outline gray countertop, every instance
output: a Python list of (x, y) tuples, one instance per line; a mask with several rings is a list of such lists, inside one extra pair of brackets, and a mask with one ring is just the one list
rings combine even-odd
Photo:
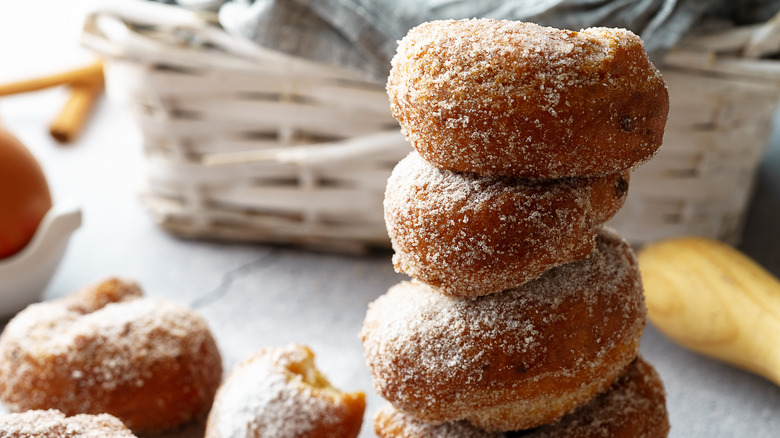
[[(138, 279), (149, 295), (165, 297), (195, 306), (207, 318), (219, 343), (227, 370), (256, 349), (296, 342), (310, 345), (318, 355), (317, 364), (338, 388), (366, 391), (368, 406), (362, 437), (372, 437), (371, 415), (384, 402), (373, 392), (357, 335), (368, 303), (404, 277), (393, 272), (388, 251), (359, 256), (321, 253), (286, 247), (180, 240), (157, 228), (137, 197), (145, 182), (140, 137), (123, 109), (105, 98), (98, 104), (97, 113), (78, 143), (62, 147), (48, 137), (46, 125), (65, 99), (66, 91), (56, 89), (0, 100), (0, 120), (28, 145), (43, 165), (57, 201), (75, 200), (83, 209), (84, 223), (74, 236), (61, 266), (42, 297), (54, 298), (113, 274)], [(774, 437), (780, 433), (780, 388), (763, 379), (680, 348), (648, 325), (642, 344), (642, 353), (659, 371), (666, 385), (673, 437)], [(775, 274), (780, 276), (780, 234), (776, 231), (780, 218), (780, 135), (776, 135), (759, 171), (756, 193), (749, 210), (741, 249)], [(202, 424), (197, 424), (169, 436), (194, 437), (202, 435)], [(2, 25), (7, 16), (0, 7), (0, 31), (6, 40), (10, 37)], [(19, 13), (32, 15), (35, 6), (22, 5)], [(20, 56), (26, 51), (16, 48), (0, 56)], [(1, 80), (13, 79), (13, 74), (2, 74)]]

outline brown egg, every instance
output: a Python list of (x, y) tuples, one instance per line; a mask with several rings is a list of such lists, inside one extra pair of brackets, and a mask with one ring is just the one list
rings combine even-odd
[(43, 217), (52, 206), (52, 201), (48, 185), (41, 167), (34, 157), (21, 142), (4, 129), (0, 128), (0, 259), (11, 256), (24, 248), (33, 237)]

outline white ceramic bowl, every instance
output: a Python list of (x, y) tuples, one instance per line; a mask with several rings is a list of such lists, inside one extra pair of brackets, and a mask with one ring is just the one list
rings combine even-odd
[(67, 247), (68, 242), (72, 234), (81, 224), (81, 212), (79, 208), (70, 204), (59, 204), (54, 206), (43, 218), (31, 241), (18, 253), (6, 259), (0, 259), (0, 316), (11, 316), (39, 299), (46, 286), (55, 273)]

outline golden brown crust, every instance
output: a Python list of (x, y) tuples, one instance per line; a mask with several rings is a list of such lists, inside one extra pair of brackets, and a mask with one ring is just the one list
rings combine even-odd
[(544, 179), (617, 173), (631, 169), (651, 158), (661, 144), (668, 111), (668, 93), (660, 73), (649, 61), (640, 38), (624, 29), (592, 28), (577, 32), (549, 28), (530, 23), (480, 19), (429, 22), (412, 29), (400, 43), (393, 61), (387, 87), (393, 113), (408, 139), (424, 158), (439, 167), (482, 174)]
[(436, 292), (420, 282), (404, 282), (395, 286), (370, 305), (361, 333), (365, 355), (377, 392), (401, 411), (427, 422), (437, 423), (466, 419), (485, 430), (514, 430), (535, 427), (555, 420), (607, 388), (636, 356), (645, 320), (643, 295), (635, 258), (629, 246), (614, 233), (604, 230), (599, 235), (597, 249), (586, 259), (549, 270), (539, 278), (519, 288), (473, 299), (451, 298)]
[(0, 338), (0, 397), (13, 412), (34, 409), (57, 409), (68, 415), (109, 413), (119, 418), (135, 432), (148, 432), (174, 428), (207, 412), (220, 381), (222, 372), (221, 358), (215, 342), (204, 319), (189, 308), (169, 301), (142, 297), (138, 284), (124, 280), (110, 279), (65, 298), (32, 305), (11, 320)]
[(386, 405), (377, 413), (374, 424), (377, 435), (381, 438), (579, 438), (663, 438), (667, 436), (670, 428), (665, 402), (665, 396), (662, 382), (656, 371), (641, 358), (637, 358), (625, 374), (615, 380), (610, 388), (581, 407), (571, 412), (555, 423), (530, 430), (503, 433), (483, 431), (464, 421), (434, 425), (424, 423), (396, 410), (390, 405)]
[(385, 220), (395, 254), (393, 260), (396, 269), (430, 285), (442, 293), (452, 296), (473, 297), (494, 293), (520, 285), (537, 277), (550, 268), (586, 257), (594, 249), (596, 228), (614, 215), (623, 204), (627, 193), (628, 175), (614, 174), (598, 177), (539, 181), (487, 176), (439, 169), (425, 161), (414, 151), (397, 165), (388, 181), (384, 202)]
[(84, 414), (67, 417), (61, 412), (54, 410), (33, 410), (22, 413), (0, 414), (0, 437), (7, 438), (135, 438), (131, 431), (117, 418), (108, 414), (92, 415)]
[(610, 220), (618, 212), (625, 202), (629, 190), (630, 172), (622, 173), (610, 174), (600, 177), (585, 178), (590, 184), (590, 194), (589, 198), (594, 222), (598, 224), (603, 224)]
[(205, 438), (273, 437), (278, 438), (356, 438), (360, 432), (365, 408), (365, 396), (363, 392), (348, 393), (339, 391), (330, 385), (325, 377), (314, 366), (314, 354), (309, 348), (295, 344), (282, 348), (270, 348), (262, 350), (240, 363), (231, 373), (219, 390), (207, 423)]

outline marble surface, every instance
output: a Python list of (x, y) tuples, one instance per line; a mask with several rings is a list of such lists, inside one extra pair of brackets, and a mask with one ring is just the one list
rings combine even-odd
[[(404, 277), (392, 271), (389, 251), (360, 256), (318, 253), (293, 248), (180, 240), (158, 229), (137, 198), (144, 182), (143, 161), (139, 135), (123, 109), (105, 98), (98, 105), (96, 114), (79, 141), (65, 147), (48, 138), (47, 125), (67, 97), (64, 89), (54, 89), (11, 98), (0, 98), (0, 120), (29, 146), (42, 163), (57, 201), (71, 199), (83, 207), (84, 223), (73, 237), (60, 269), (41, 297), (48, 300), (113, 274), (137, 278), (150, 295), (170, 298), (193, 306), (203, 313), (217, 337), (227, 370), (258, 348), (297, 342), (309, 345), (318, 353), (317, 364), (339, 388), (366, 391), (368, 398), (367, 418), (361, 437), (373, 437), (370, 418), (383, 402), (373, 393), (357, 335), (368, 303)], [(679, 348), (648, 325), (642, 344), (642, 354), (660, 371), (667, 389), (673, 437), (775, 437), (780, 429), (780, 388), (763, 379)], [(71, 2), (69, 9), (52, 1), (33, 0), (0, 5), (0, 83), (27, 75), (59, 69), (92, 59), (76, 42), (81, 2)], [(742, 249), (776, 274), (780, 276), (780, 234), (775, 231), (780, 220), (780, 135), (775, 134), (759, 173), (756, 193), (749, 211)], [(168, 436), (195, 437), (202, 435), (202, 424), (196, 424)], [(37, 13), (43, 6), (54, 12), (44, 19)]]

